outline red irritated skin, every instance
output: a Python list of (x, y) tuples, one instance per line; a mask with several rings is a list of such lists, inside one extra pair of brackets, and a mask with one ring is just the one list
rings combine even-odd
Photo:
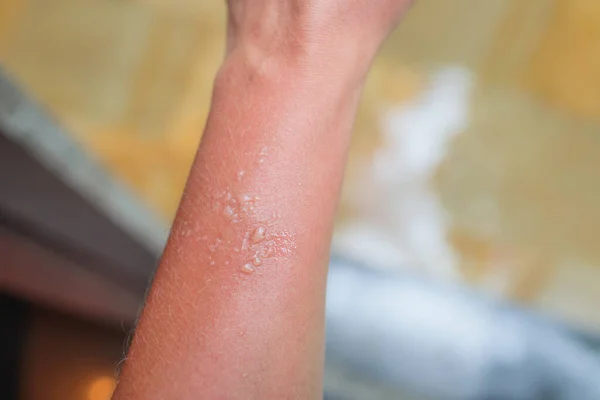
[(406, 1), (378, 0), (230, 0), (227, 55), (215, 81), (211, 112), (165, 252), (151, 288), (113, 399), (118, 400), (257, 399), (316, 399), (322, 396), (325, 285), (330, 238), (353, 121), (361, 88), (373, 56), (406, 7)]

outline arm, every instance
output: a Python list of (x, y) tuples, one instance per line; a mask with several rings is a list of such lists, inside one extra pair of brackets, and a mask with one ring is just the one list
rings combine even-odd
[[(362, 84), (373, 56), (403, 8), (402, 1), (293, 1), (256, 1), (230, 1), (228, 53), (215, 82), (211, 112), (169, 240), (140, 321), (114, 399), (121, 400), (242, 398), (247, 399), (321, 398), (322, 392), (325, 284), (330, 238), (351, 128)], [(372, 36), (346, 30), (349, 19), (375, 18), (374, 5), (381, 2), (377, 20), (371, 23)]]

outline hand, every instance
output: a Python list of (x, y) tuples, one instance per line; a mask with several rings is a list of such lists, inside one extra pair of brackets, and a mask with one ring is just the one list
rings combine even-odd
[(347, 66), (356, 64), (366, 70), (383, 42), (394, 28), (413, 0), (228, 0), (229, 11), (228, 20), (228, 54), (240, 49), (254, 57), (262, 58), (275, 56), (308, 58), (310, 62), (326, 63), (338, 60)]

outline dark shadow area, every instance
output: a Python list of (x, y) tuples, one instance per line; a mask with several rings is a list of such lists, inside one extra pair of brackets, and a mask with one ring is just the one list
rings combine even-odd
[(12, 297), (0, 294), (0, 391), (2, 399), (7, 400), (17, 400), (19, 397), (19, 388), (22, 354), (24, 346), (28, 312), (29, 308), (25, 302), (16, 299)]

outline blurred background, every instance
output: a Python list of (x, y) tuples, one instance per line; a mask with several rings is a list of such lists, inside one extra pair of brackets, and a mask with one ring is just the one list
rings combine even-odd
[[(419, 0), (383, 49), (373, 67), (360, 105), (334, 238), (328, 298), (328, 341), (325, 398), (339, 399), (600, 399), (600, 161), (600, 3), (592, 0)], [(0, 0), (0, 398), (5, 399), (109, 400), (119, 363), (176, 209), (207, 116), (213, 78), (223, 56), (225, 9), (222, 0)]]

